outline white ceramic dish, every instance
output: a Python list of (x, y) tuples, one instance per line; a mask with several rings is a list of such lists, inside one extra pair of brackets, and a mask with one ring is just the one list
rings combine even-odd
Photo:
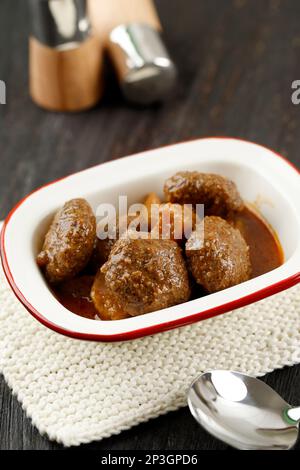
[[(300, 282), (300, 178), (298, 170), (282, 157), (263, 147), (244, 141), (222, 138), (208, 138), (157, 149), (100, 165), (49, 184), (34, 192), (19, 203), (7, 217), (1, 235), (1, 250), (3, 267), (8, 280), (15, 294), (33, 316), (45, 325), (63, 334), (82, 339), (104, 341), (117, 341), (135, 338), (195, 322), (229, 311), (266, 297)], [(54, 212), (68, 200), (77, 197), (85, 197), (95, 209), (100, 202), (116, 202), (119, 194), (128, 194), (129, 203), (139, 200), (150, 191), (162, 192), (164, 179), (182, 169), (219, 173), (235, 181), (241, 194), (246, 201), (258, 204), (260, 211), (276, 231), (284, 251), (285, 261), (282, 266), (266, 274), (226, 290), (166, 309), (128, 319), (107, 322), (90, 320), (76, 315), (64, 308), (51, 293), (35, 261), (42, 237)]]

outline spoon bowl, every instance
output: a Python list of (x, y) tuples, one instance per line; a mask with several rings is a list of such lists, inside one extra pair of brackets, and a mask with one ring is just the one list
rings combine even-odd
[(298, 426), (300, 414), (298, 408), (293, 408), (269, 386), (260, 380), (244, 374), (232, 371), (215, 370), (206, 372), (198, 377), (191, 386), (188, 393), (188, 404), (192, 414), (199, 424), (215, 437), (236, 448), (246, 450), (288, 450), (294, 446), (298, 437)]

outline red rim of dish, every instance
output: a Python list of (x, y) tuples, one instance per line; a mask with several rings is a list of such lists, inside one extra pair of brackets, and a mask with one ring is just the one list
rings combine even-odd
[[(29, 303), (17, 286), (12, 275), (7, 259), (5, 247), (5, 234), (6, 228), (14, 212), (33, 194), (68, 177), (82, 172), (77, 172), (46, 184), (36, 189), (20, 200), (10, 212), (5, 220), (1, 231), (0, 246), (0, 251), (2, 264), (5, 275), (9, 284), (17, 298), (34, 318), (47, 327), (63, 335), (82, 340), (109, 342), (131, 340), (154, 334), (176, 328), (180, 326), (184, 326), (222, 314), (245, 306), (273, 295), (294, 286), (300, 282), (300, 272), (255, 292), (226, 303), (192, 315), (188, 315), (183, 318), (130, 331), (111, 335), (107, 335), (76, 332), (63, 328), (48, 320)], [(265, 146), (241, 139), (226, 137), (208, 137), (210, 138), (192, 139), (195, 140), (234, 140), (255, 145), (266, 149), (281, 159), (295, 170), (299, 175), (300, 172), (296, 166), (284, 157)], [(171, 144), (160, 148), (172, 146), (177, 144)], [(91, 167), (92, 168), (99, 166), (102, 164)], [(147, 151), (141, 152), (146, 153)]]

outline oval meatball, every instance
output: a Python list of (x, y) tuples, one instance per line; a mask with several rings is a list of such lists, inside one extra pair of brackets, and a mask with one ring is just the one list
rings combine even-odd
[[(181, 250), (177, 243), (171, 240), (152, 240), (147, 233), (147, 238), (132, 239), (128, 235), (119, 239), (115, 244), (111, 252), (108, 260), (102, 267), (97, 277), (92, 290), (92, 298), (101, 318), (110, 319), (124, 318), (124, 315), (135, 316), (165, 308), (187, 301), (190, 296), (190, 290), (188, 274)], [(100, 283), (102, 274), (104, 278), (104, 288), (97, 288), (97, 279)]]
[(72, 278), (78, 274), (87, 264), (93, 251), (96, 234), (96, 222), (95, 217), (89, 204), (83, 199), (73, 199), (64, 204), (63, 208), (57, 212), (45, 237), (42, 250), (37, 257), (37, 263), (44, 271), (47, 278), (50, 283), (58, 283)]
[[(91, 267), (93, 271), (96, 267), (96, 272), (108, 259), (111, 251), (113, 247), (116, 242), (120, 237), (120, 220), (124, 222), (124, 218), (117, 217), (116, 223), (111, 227), (112, 231), (111, 235), (107, 234), (108, 228), (106, 225), (105, 229), (105, 233), (107, 236), (103, 239), (99, 238), (100, 233), (98, 232), (91, 260)], [(137, 219), (138, 215), (136, 214), (134, 215), (127, 215), (127, 228)], [(137, 229), (139, 232), (140, 230), (139, 223)], [(147, 220), (144, 224), (147, 225)]]
[(165, 196), (169, 202), (183, 204), (204, 204), (205, 215), (214, 215), (226, 218), (243, 209), (244, 205), (243, 201), (240, 196), (236, 186), (233, 182), (219, 175), (205, 173), (184, 171), (185, 172), (179, 172), (170, 178), (166, 180), (164, 187)]
[(204, 233), (194, 232), (186, 243), (186, 252), (191, 272), (197, 283), (204, 287), (210, 293), (217, 292), (245, 281), (249, 279), (251, 274), (251, 268), (249, 252), (249, 248), (246, 243), (239, 230), (234, 228), (227, 222), (219, 217), (212, 216), (204, 218)]

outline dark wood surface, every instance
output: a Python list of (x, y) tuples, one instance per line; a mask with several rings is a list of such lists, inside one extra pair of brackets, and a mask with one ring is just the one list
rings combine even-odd
[[(51, 180), (98, 163), (147, 149), (179, 141), (212, 135), (234, 136), (255, 141), (276, 149), (300, 167), (298, 130), (300, 123), (300, 108), (291, 104), (291, 82), (300, 78), (300, 0), (171, 0), (156, 0), (165, 30), (167, 42), (178, 65), (180, 73), (178, 86), (172, 100), (164, 105), (145, 109), (130, 108), (122, 101), (114, 80), (110, 78), (105, 100), (97, 109), (78, 115), (49, 114), (34, 106), (28, 97), (27, 60), (27, 40), (29, 29), (27, 2), (23, 0), (0, 0), (0, 78), (7, 83), (7, 104), (0, 106), (0, 219), (4, 218), (16, 202), (33, 189)], [(186, 408), (132, 429), (115, 437), (80, 447), (94, 449), (227, 449), (197, 426)], [(0, 449), (62, 449), (59, 445), (50, 442), (33, 428), (2, 378), (0, 382)], [(300, 404), (300, 366), (270, 373), (265, 379), (292, 404)]]

